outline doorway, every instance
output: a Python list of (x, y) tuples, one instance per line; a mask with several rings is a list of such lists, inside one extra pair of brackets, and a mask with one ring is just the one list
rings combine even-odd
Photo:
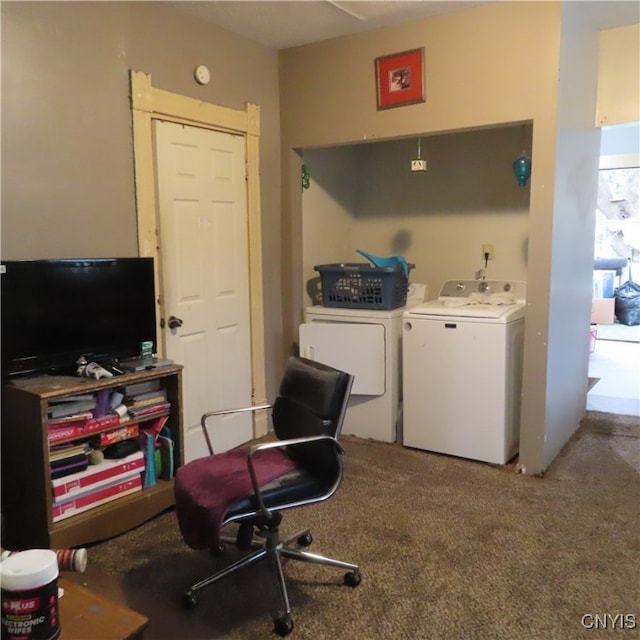
[[(615, 288), (629, 279), (629, 269), (625, 263), (629, 258), (634, 281), (640, 281), (640, 122), (602, 128), (594, 254), (598, 266), (616, 266), (616, 261), (626, 266), (616, 270), (594, 271), (594, 296), (613, 298)], [(613, 317), (613, 322), (596, 325), (596, 338), (589, 359), (589, 378), (599, 381), (589, 390), (586, 409), (628, 415), (640, 415), (640, 326), (626, 326)]]
[[(200, 423), (201, 416), (210, 410), (247, 406), (251, 404), (251, 366), (245, 165), (245, 146), (241, 136), (158, 120), (154, 122), (156, 171), (165, 320), (163, 334), (165, 357), (183, 364), (184, 448), (185, 462), (208, 454)], [(214, 451), (225, 451), (248, 441), (253, 435), (251, 416), (248, 412), (220, 417), (210, 432)]]
[[(167, 346), (163, 326), (169, 317), (163, 273), (163, 255), (161, 249), (161, 223), (158, 215), (154, 152), (153, 122), (160, 121), (226, 133), (241, 138), (246, 158), (246, 212), (245, 237), (247, 248), (248, 285), (250, 293), (248, 302), (249, 316), (250, 374), (251, 404), (262, 404), (266, 403), (264, 352), (264, 327), (262, 281), (262, 246), (259, 183), (259, 134), (260, 112), (258, 105), (247, 104), (245, 111), (233, 110), (155, 88), (149, 75), (131, 70), (131, 94), (139, 255), (154, 257), (156, 273), (158, 354), (165, 355)], [(254, 412), (251, 437), (259, 437), (267, 433), (268, 424), (266, 412)], [(190, 398), (198, 395), (183, 387), (185, 417), (198, 412), (192, 408)], [(221, 407), (209, 406), (208, 410), (231, 408), (225, 405)]]

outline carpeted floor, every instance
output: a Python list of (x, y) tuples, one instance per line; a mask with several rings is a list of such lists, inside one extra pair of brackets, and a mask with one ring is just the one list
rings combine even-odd
[[(343, 586), (341, 570), (291, 562), (285, 566), (295, 625), (291, 639), (416, 640), (559, 640), (612, 638), (611, 620), (607, 629), (586, 628), (581, 621), (590, 622), (595, 615), (633, 614), (637, 627), (632, 630), (616, 630), (615, 637), (637, 639), (640, 622), (640, 418), (591, 412), (543, 478), (516, 475), (511, 467), (497, 467), (345, 436), (346, 477), (336, 496), (323, 504), (286, 513), (283, 528), (291, 532), (310, 525), (314, 536), (313, 550), (360, 564), (364, 581), (355, 589)], [(188, 586), (239, 556), (233, 547), (222, 558), (188, 549), (181, 540), (173, 511), (169, 511), (125, 535), (90, 547), (87, 573), (65, 575), (122, 602), (151, 618), (145, 639), (154, 640), (252, 640), (273, 637), (269, 612), (277, 602), (275, 583), (265, 566), (257, 565), (201, 592), (200, 605), (190, 612), (181, 607), (181, 597)]]

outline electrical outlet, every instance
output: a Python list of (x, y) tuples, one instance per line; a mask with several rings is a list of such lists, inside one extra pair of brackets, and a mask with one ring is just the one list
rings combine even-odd
[(411, 172), (427, 172), (427, 161), (423, 159), (415, 159), (411, 161)]
[(482, 247), (482, 259), (484, 260), (486, 256), (488, 260), (493, 260), (494, 258), (494, 248), (492, 244), (483, 244)]

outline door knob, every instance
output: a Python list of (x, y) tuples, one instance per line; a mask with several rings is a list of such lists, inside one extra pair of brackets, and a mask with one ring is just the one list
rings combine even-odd
[(183, 324), (183, 320), (174, 316), (170, 316), (167, 322), (168, 327), (171, 329), (175, 329), (181, 327)]

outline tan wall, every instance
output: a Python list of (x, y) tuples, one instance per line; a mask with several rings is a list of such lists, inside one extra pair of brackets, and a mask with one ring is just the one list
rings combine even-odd
[[(500, 123), (534, 121), (533, 147), (536, 182), (531, 187), (531, 215), (536, 216), (538, 233), (529, 249), (542, 254), (550, 244), (554, 150), (555, 140), (555, 102), (557, 94), (557, 64), (560, 42), (560, 7), (555, 3), (491, 3), (466, 11), (414, 22), (410, 24), (288, 50), (281, 53), (281, 97), (285, 192), (300, 178), (295, 155), (291, 156), (289, 150), (486, 126)], [(380, 111), (376, 111), (374, 60), (379, 55), (425, 46), (426, 103)], [(292, 246), (284, 245), (285, 344), (293, 344), (302, 309), (300, 201), (294, 196), (292, 202), (284, 201), (285, 221), (293, 240)], [(548, 267), (548, 260), (543, 260), (540, 274)], [(505, 55), (505, 51), (518, 51), (517, 55)]]
[[(298, 177), (299, 159), (292, 150), (334, 145), (467, 129), (530, 120), (533, 127), (527, 266), (528, 296), (525, 348), (521, 462), (527, 473), (543, 472), (580, 423), (586, 404), (587, 348), (599, 131), (592, 127), (595, 121), (599, 28), (616, 20), (618, 10), (629, 17), (628, 4), (536, 3), (497, 3), (450, 15), (283, 52), (281, 56), (285, 203), (287, 237), (284, 270), (285, 317), (285, 344), (295, 345), (295, 334), (304, 302), (302, 282), (310, 268), (300, 248), (302, 203), (293, 186)], [(377, 112), (372, 63), (375, 56), (425, 46), (426, 74), (426, 103)], [(626, 81), (615, 87), (619, 104), (637, 105), (637, 56), (624, 65)], [(390, 230), (388, 219), (373, 221), (380, 242)], [(438, 231), (440, 237), (457, 229), (454, 215)], [(627, 117), (610, 109), (610, 125)], [(458, 191), (460, 184), (449, 176), (449, 189)], [(350, 234), (352, 241), (358, 241), (356, 224)], [(478, 233), (474, 242), (488, 241)], [(309, 252), (319, 255), (317, 244)], [(375, 241), (375, 230), (367, 232)], [(509, 267), (517, 269), (517, 259)]]
[[(530, 189), (528, 255), (528, 294), (522, 419), (524, 456), (527, 473), (541, 473), (577, 427), (585, 409), (589, 296), (586, 292), (590, 280), (593, 236), (592, 220), (595, 197), (589, 176), (591, 167), (596, 178), (598, 133), (594, 130), (597, 71), (597, 27), (580, 22), (576, 7), (565, 11), (559, 2), (495, 3), (406, 25), (286, 51), (281, 54), (283, 133), (284, 224), (289, 242), (284, 247), (285, 343), (293, 349), (302, 306), (301, 200), (293, 187), (299, 175), (299, 159), (292, 150), (456, 130), (528, 121), (533, 123), (533, 170)], [(376, 56), (425, 46), (426, 74), (426, 103), (382, 111), (376, 110), (373, 62)], [(563, 62), (566, 109), (558, 109), (559, 67)]]
[[(475, 271), (483, 266), (481, 246), (485, 243), (493, 244), (495, 253), (487, 268), (488, 277), (526, 280), (529, 208), (529, 187), (519, 187), (512, 173), (511, 163), (522, 147), (531, 148), (531, 127), (515, 126), (422, 137), (421, 154), (428, 164), (427, 173), (412, 173), (410, 161), (417, 156), (417, 138), (308, 150), (304, 151), (304, 160), (310, 172), (311, 187), (303, 193), (303, 282), (308, 293), (307, 282), (317, 276), (314, 265), (330, 262), (360, 262), (366, 259), (354, 252), (358, 247), (380, 256), (400, 254), (415, 265), (410, 280), (427, 284), (434, 296), (444, 280), (452, 278), (473, 278)], [(307, 293), (305, 304), (312, 302)]]
[(351, 146), (313, 150), (305, 154), (305, 163), (310, 175), (310, 186), (302, 195), (302, 240), (303, 272), (302, 283), (305, 288), (304, 305), (317, 302), (319, 274), (314, 270), (314, 265), (344, 262), (355, 262), (357, 257), (353, 252), (355, 240), (354, 231), (358, 192), (358, 163), (359, 155), (357, 147)]
[[(247, 100), (260, 105), (262, 114), (261, 179), (264, 246), (267, 377), (273, 387), (284, 353), (291, 350), (302, 309), (302, 205), (299, 149), (442, 132), (513, 122), (532, 121), (534, 167), (530, 190), (530, 218), (532, 222), (527, 261), (536, 268), (529, 276), (530, 301), (527, 328), (529, 424), (544, 425), (530, 434), (538, 449), (545, 437), (547, 381), (548, 328), (550, 308), (551, 275), (555, 201), (558, 73), (561, 36), (560, 4), (555, 2), (492, 3), (459, 13), (281, 52), (279, 77), (275, 52), (173, 11), (162, 2), (0, 2), (2, 62), (2, 253), (4, 258), (134, 255), (137, 251), (127, 71), (132, 68), (152, 74), (155, 86), (233, 108), (241, 108)], [(374, 57), (421, 46), (426, 48), (426, 103), (382, 111), (375, 110)], [(212, 70), (212, 83), (203, 88), (193, 82), (192, 69), (202, 62)], [(561, 177), (584, 176), (583, 167), (567, 167)], [(626, 117), (601, 107), (610, 125)], [(553, 421), (560, 421), (559, 398), (553, 402)], [(284, 327), (280, 322), (281, 282), (283, 286)], [(282, 183), (280, 175), (280, 121), (282, 125)], [(587, 167), (591, 140), (583, 140)]]
[[(294, 147), (301, 147), (380, 139), (422, 132), (449, 130), (526, 119), (553, 99), (555, 82), (548, 72), (558, 55), (559, 24), (553, 25), (553, 16), (559, 19), (559, 6), (555, 3), (517, 2), (483, 6), (465, 11), (413, 22), (405, 25), (337, 39), (281, 52), (282, 122), (284, 138)], [(425, 46), (426, 103), (376, 112), (374, 60), (377, 56)]]
[[(151, 73), (154, 86), (226, 107), (244, 109), (245, 102), (259, 104), (261, 111), (261, 186), (267, 362), (270, 390), (273, 394), (282, 365), (280, 314), (280, 167), (273, 159), (279, 157), (278, 53), (175, 11), (162, 2), (1, 2), (2, 83), (2, 256), (6, 259), (125, 256), (137, 254), (137, 246), (128, 69)], [(197, 85), (192, 73), (197, 64), (206, 64), (212, 73), (210, 85)]]
[(609, 125), (640, 121), (640, 23), (627, 26), (601, 31), (600, 42), (597, 125)]

